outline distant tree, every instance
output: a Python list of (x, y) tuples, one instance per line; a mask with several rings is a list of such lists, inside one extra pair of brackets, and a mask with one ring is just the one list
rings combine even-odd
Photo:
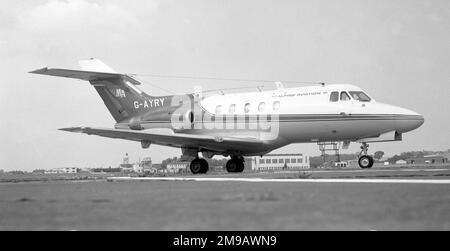
[(396, 155), (388, 159), (388, 160), (390, 163), (394, 163), (399, 160), (406, 160), (410, 158), (420, 158), (429, 155), (437, 154), (439, 152), (432, 151), (428, 151), (424, 150), (422, 151), (418, 151), (404, 152), (398, 155)]
[(10, 171), (9, 173), (15, 175), (22, 175), (27, 173), (25, 171), (13, 170), (14, 171)]
[(403, 153), (399, 155), (394, 155), (394, 156), (388, 159), (388, 162), (392, 164), (394, 164), (399, 160), (405, 160), (409, 157), (405, 157), (405, 155), (403, 155)]
[[(323, 156), (311, 156), (309, 160), (310, 160), (310, 164), (311, 168), (317, 168), (322, 165), (324, 164), (324, 160)], [(357, 159), (359, 152), (352, 154), (340, 154), (340, 160), (342, 161), (346, 161), (353, 160)], [(328, 162), (332, 160), (336, 160), (336, 156), (327, 154), (326, 157), (326, 161)]]
[(106, 168), (96, 168), (90, 169), (91, 172), (96, 173), (118, 173), (122, 171), (122, 169), (120, 168), (115, 168), (110, 167)]
[(378, 160), (381, 160), (383, 157), (385, 153), (382, 151), (378, 151), (374, 153), (374, 158)]

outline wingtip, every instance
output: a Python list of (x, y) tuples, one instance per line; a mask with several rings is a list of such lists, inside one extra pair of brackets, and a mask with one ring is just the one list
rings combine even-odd
[(28, 72), (28, 73), (35, 74), (40, 74), (44, 73), (48, 71), (48, 67), (43, 67), (45, 68), (42, 68)]
[(61, 128), (57, 130), (69, 132), (79, 133), (83, 132), (83, 128), (81, 127), (71, 127), (67, 128)]

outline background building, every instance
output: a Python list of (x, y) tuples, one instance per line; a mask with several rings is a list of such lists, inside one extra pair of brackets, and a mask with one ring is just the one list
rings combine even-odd
[(79, 172), (80, 170), (79, 168), (73, 167), (65, 167), (63, 168), (57, 168), (45, 171), (45, 174), (74, 174)]
[(310, 167), (309, 157), (305, 155), (301, 154), (269, 154), (262, 157), (254, 157), (252, 161), (252, 169), (256, 171), (273, 170), (282, 170), (303, 169), (309, 169)]
[(167, 164), (167, 172), (172, 173), (174, 173), (187, 172), (189, 168), (190, 164), (189, 162), (180, 162), (176, 161), (178, 162), (174, 162)]
[(129, 163), (131, 162), (130, 161), (128, 153), (126, 153), (124, 157), (122, 162), (119, 167), (120, 169), (121, 167), (122, 171), (127, 172), (134, 172), (134, 165)]
[(422, 157), (410, 158), (406, 159), (406, 162), (409, 164), (442, 164), (449, 163), (449, 159), (445, 155), (441, 155), (437, 154), (438, 155), (431, 155)]
[(347, 168), (349, 165), (349, 163), (345, 161), (340, 161), (342, 162), (334, 162), (334, 167), (341, 168)]
[(139, 163), (135, 163), (133, 166), (133, 171), (134, 173), (138, 173), (139, 174), (144, 173), (144, 169)]
[(152, 166), (153, 166), (151, 157), (148, 157), (144, 158), (140, 163), (141, 168), (142, 166), (143, 172), (151, 172), (152, 170)]
[(404, 164), (406, 164), (408, 163), (404, 160), (398, 160), (394, 163), (398, 165)]
[(157, 174), (157, 173), (161, 174), (166, 173), (168, 172), (166, 168), (163, 168), (162, 164), (156, 163), (151, 165), (153, 166), (152, 167), (148, 169), (145, 169), (145, 173), (150, 174)]

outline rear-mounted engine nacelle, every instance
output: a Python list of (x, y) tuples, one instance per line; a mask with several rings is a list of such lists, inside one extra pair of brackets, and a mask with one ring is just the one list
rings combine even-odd
[(183, 113), (173, 114), (171, 121), (173, 129), (177, 130), (181, 130), (192, 129), (194, 128), (195, 118), (195, 117), (194, 113), (190, 110), (184, 112)]

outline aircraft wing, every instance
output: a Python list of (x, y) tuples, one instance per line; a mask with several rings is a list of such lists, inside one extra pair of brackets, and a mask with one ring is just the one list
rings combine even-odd
[(104, 137), (142, 142), (143, 141), (151, 142), (152, 144), (176, 147), (182, 147), (202, 149), (220, 152), (226, 152), (230, 149), (241, 151), (245, 153), (258, 153), (261, 151), (266, 151), (265, 147), (266, 145), (265, 141), (250, 137), (219, 137), (208, 135), (177, 133), (170, 129), (151, 129), (143, 131), (102, 128), (80, 127), (73, 127), (71, 128), (64, 128), (59, 130), (71, 132), (82, 133)]

